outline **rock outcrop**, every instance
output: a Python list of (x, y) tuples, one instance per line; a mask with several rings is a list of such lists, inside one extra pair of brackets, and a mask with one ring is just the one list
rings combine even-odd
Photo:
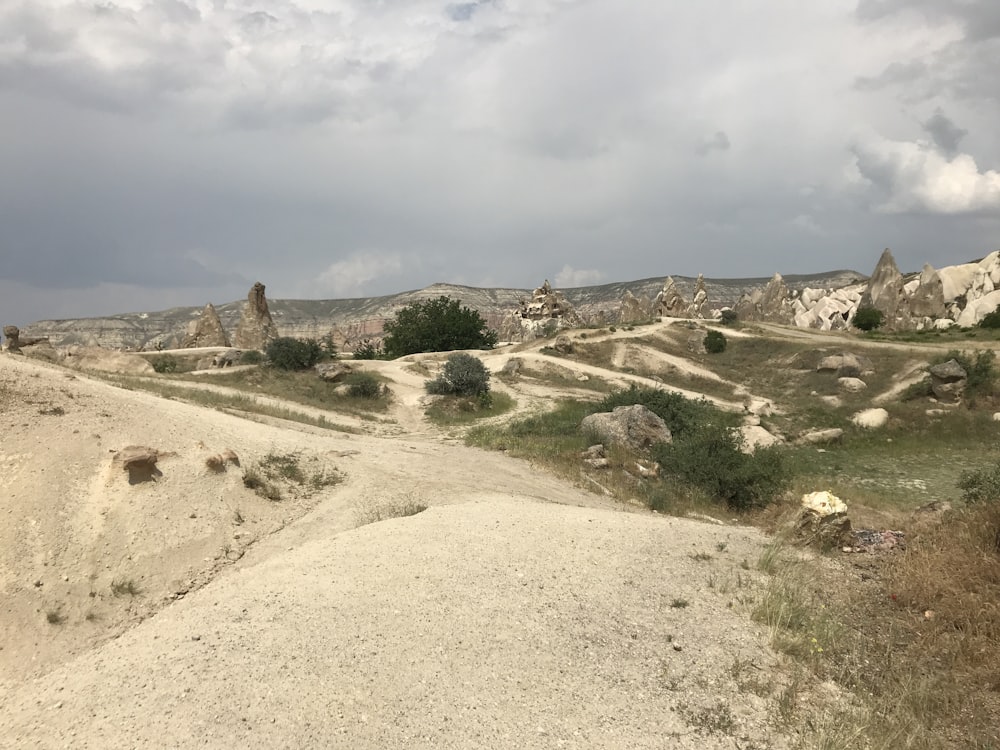
[(685, 318), (689, 316), (689, 306), (679, 290), (673, 277), (668, 276), (661, 290), (654, 301), (654, 311), (658, 317), (664, 317)]
[(931, 379), (931, 386), (932, 392), (937, 400), (943, 403), (953, 404), (961, 401), (966, 387), (968, 375), (966, 371), (954, 358), (946, 362), (932, 366), (928, 369)]
[(13, 325), (7, 325), (3, 327), (3, 337), (4, 339), (2, 347), (4, 351), (8, 351), (12, 353), (18, 353), (20, 350), (20, 343), (19, 341), (20, 331), (18, 327)]
[(652, 312), (652, 304), (647, 298), (637, 297), (628, 289), (622, 297), (619, 315), (619, 321), (622, 325), (647, 321), (653, 317)]
[(230, 347), (229, 338), (223, 326), (215, 307), (208, 302), (197, 320), (189, 325), (187, 334), (182, 344), (182, 348), (192, 348), (221, 346)]
[(698, 274), (695, 284), (695, 289), (688, 317), (701, 319), (705, 318), (707, 312), (706, 307), (708, 300), (708, 294), (703, 275)]
[(278, 332), (270, 313), (265, 295), (265, 287), (261, 282), (256, 282), (248, 293), (248, 298), (243, 309), (233, 342), (234, 346), (241, 349), (264, 349), (270, 341), (278, 338)]
[(886, 248), (883, 252), (863, 294), (859, 306), (863, 307), (872, 307), (881, 311), (884, 317), (884, 326), (891, 329), (905, 328), (909, 320), (909, 312), (903, 277), (890, 250)]
[(581, 326), (583, 322), (573, 307), (562, 293), (552, 288), (546, 279), (542, 286), (534, 290), (530, 300), (521, 299), (519, 309), (507, 313), (499, 327), (499, 336), (502, 340), (515, 341), (530, 341), (540, 335), (549, 335), (563, 328)]
[(923, 318), (932, 321), (944, 318), (946, 314), (946, 310), (944, 298), (944, 287), (940, 274), (928, 264), (925, 264), (921, 272), (918, 282), (909, 299), (909, 313), (915, 318)]

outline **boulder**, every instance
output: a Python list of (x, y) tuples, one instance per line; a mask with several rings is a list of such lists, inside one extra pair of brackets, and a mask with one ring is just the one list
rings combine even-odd
[(807, 444), (818, 445), (841, 442), (843, 438), (844, 430), (840, 428), (829, 428), (806, 432), (799, 437), (799, 442)]
[(160, 454), (156, 449), (143, 446), (127, 446), (116, 454), (114, 461), (120, 464), (123, 470), (128, 471), (130, 484), (150, 481), (162, 475), (157, 466)]
[(935, 397), (942, 403), (958, 403), (962, 398), (967, 382), (967, 373), (955, 359), (929, 367), (928, 371), (931, 377), (931, 389)]
[(861, 392), (867, 388), (867, 384), (861, 379), (854, 377), (840, 377), (838, 380), (838, 386), (843, 390), (854, 393)]
[(242, 351), (235, 349), (218, 353), (212, 359), (211, 366), (217, 368), (222, 368), (232, 366), (240, 362), (242, 355)]
[(327, 362), (315, 365), (315, 369), (321, 379), (327, 382), (337, 383), (341, 382), (349, 375), (353, 372), (353, 368), (348, 364), (341, 362)]
[(759, 448), (764, 448), (781, 443), (781, 439), (772, 434), (764, 428), (758, 425), (744, 425), (738, 429), (743, 438), (741, 447), (744, 452), (752, 454)]
[(641, 404), (617, 407), (611, 412), (601, 412), (587, 416), (581, 423), (580, 430), (598, 436), (604, 444), (624, 445), (636, 450), (646, 449), (657, 443), (671, 441), (671, 433), (664, 420)]
[(265, 349), (269, 343), (278, 337), (277, 329), (270, 314), (265, 294), (265, 286), (257, 281), (249, 291), (247, 301), (244, 305), (233, 343), (237, 348), (246, 349)]
[(860, 411), (851, 417), (851, 421), (857, 426), (863, 429), (879, 429), (885, 426), (888, 422), (889, 414), (884, 408), (870, 408)]
[(834, 372), (840, 377), (858, 377), (862, 375), (874, 373), (875, 369), (871, 359), (863, 356), (845, 352), (824, 357), (820, 360), (816, 368), (817, 372)]
[(564, 334), (560, 334), (555, 340), (553, 344), (553, 349), (561, 354), (567, 354), (572, 353), (574, 347), (572, 341), (568, 335)]
[(773, 415), (773, 405), (769, 400), (761, 398), (751, 398), (745, 406), (745, 410), (750, 414), (760, 417), (767, 417)]
[(187, 334), (182, 344), (182, 348), (191, 348), (220, 346), (229, 347), (230, 343), (217, 312), (212, 304), (208, 302), (197, 320), (192, 322), (188, 328)]
[(826, 548), (839, 547), (852, 541), (851, 532), (851, 523), (847, 515), (847, 505), (841, 499), (826, 491), (807, 493), (802, 497), (800, 514), (795, 524), (796, 535), (804, 542)]
[(497, 375), (508, 377), (514, 377), (518, 376), (523, 368), (524, 360), (519, 357), (511, 357), (503, 366)]

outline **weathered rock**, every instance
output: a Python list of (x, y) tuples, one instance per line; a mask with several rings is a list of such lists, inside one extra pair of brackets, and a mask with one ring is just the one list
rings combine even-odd
[(553, 345), (553, 349), (562, 354), (568, 354), (573, 352), (573, 343), (569, 336), (561, 334), (555, 338)]
[(652, 306), (649, 300), (643, 297), (636, 297), (630, 290), (626, 290), (621, 301), (619, 316), (619, 323), (626, 324), (648, 321), (653, 317), (652, 312)]
[(603, 444), (624, 445), (636, 450), (646, 449), (657, 443), (671, 441), (671, 433), (664, 420), (643, 405), (618, 406), (611, 412), (601, 412), (587, 416), (581, 423), (580, 427), (583, 432), (593, 434), (601, 438)]
[(883, 408), (869, 408), (861, 411), (852, 416), (851, 420), (855, 425), (864, 429), (879, 429), (885, 426), (888, 422), (888, 412)]
[(943, 318), (946, 312), (943, 283), (941, 277), (935, 269), (926, 263), (923, 268), (916, 288), (909, 299), (909, 308), (911, 316), (933, 320)]
[(758, 417), (767, 417), (773, 415), (773, 405), (769, 400), (761, 398), (751, 398), (744, 407), (747, 412)]
[(781, 443), (781, 439), (774, 435), (764, 428), (758, 425), (744, 425), (738, 429), (743, 438), (741, 447), (744, 452), (752, 454), (759, 448), (764, 448)]
[(859, 307), (873, 307), (883, 313), (885, 327), (892, 328), (905, 327), (908, 322), (909, 314), (903, 279), (890, 250), (886, 247), (869, 281), (860, 303)]
[(699, 274), (696, 279), (695, 288), (690, 308), (688, 317), (701, 319), (706, 317), (705, 313), (705, 309), (708, 299), (708, 295), (703, 275)]
[(237, 349), (217, 353), (212, 359), (211, 366), (217, 368), (222, 368), (232, 366), (240, 362), (242, 355), (242, 351)]
[(928, 371), (931, 377), (931, 385), (932, 393), (941, 403), (958, 403), (964, 394), (967, 382), (967, 373), (954, 358), (949, 361), (932, 366)]
[(847, 505), (836, 496), (824, 491), (806, 494), (802, 497), (801, 504), (802, 509), (794, 527), (797, 535), (803, 542), (826, 548), (840, 547), (852, 541), (851, 532), (851, 523), (847, 515)]
[(156, 449), (143, 446), (127, 446), (117, 453), (113, 460), (122, 466), (123, 470), (128, 471), (130, 484), (150, 481), (162, 475), (157, 466), (160, 454)]
[(800, 436), (799, 442), (807, 444), (819, 445), (840, 442), (843, 438), (844, 430), (840, 428), (829, 428), (827, 429), (815, 430), (807, 432)]
[(691, 353), (698, 354), (707, 354), (707, 350), (704, 343), (705, 337), (705, 332), (701, 330), (690, 335), (687, 341), (687, 348)]
[(155, 371), (151, 363), (141, 356), (137, 354), (110, 351), (96, 347), (70, 347), (64, 350), (60, 350), (63, 364), (77, 369), (128, 374), (147, 375), (154, 375)]
[(595, 458), (587, 458), (582, 461), (591, 468), (600, 469), (610, 468), (611, 462), (606, 458), (599, 457)]
[(229, 339), (224, 329), (216, 309), (212, 304), (208, 302), (197, 320), (190, 324), (181, 348), (190, 348), (220, 346), (230, 347)]
[(823, 357), (817, 365), (816, 372), (835, 372), (840, 377), (858, 377), (865, 374), (870, 374), (875, 372), (874, 364), (870, 358), (850, 353), (840, 353), (840, 354)]
[(261, 282), (256, 282), (248, 293), (248, 299), (243, 308), (233, 343), (237, 348), (264, 350), (269, 343), (278, 337), (278, 332), (270, 313), (265, 295), (265, 287)]
[(770, 322), (783, 323), (791, 323), (794, 315), (791, 303), (791, 296), (790, 291), (783, 278), (779, 273), (775, 273), (764, 289), (758, 306), (757, 319)]
[(524, 360), (519, 357), (510, 357), (500, 370), (498, 374), (505, 377), (515, 377), (519, 375), (524, 365)]
[(589, 446), (587, 450), (582, 453), (580, 457), (587, 458), (605, 458), (605, 448), (603, 444), (594, 444), (596, 445)]
[(47, 339), (40, 339), (26, 345), (22, 344), (20, 351), (27, 357), (46, 361), (56, 363), (60, 360), (60, 354), (50, 343)]
[(348, 364), (341, 362), (329, 362), (316, 364), (315, 369), (321, 379), (327, 382), (341, 382), (349, 375), (353, 372), (353, 368)]
[(498, 326), (499, 335), (502, 340), (513, 341), (530, 341), (541, 335), (550, 335), (559, 329), (583, 325), (583, 321), (562, 293), (553, 289), (547, 279), (542, 286), (533, 291), (531, 300), (520, 299), (520, 309), (506, 312)]
[(658, 294), (654, 301), (654, 305), (657, 316), (681, 318), (689, 316), (689, 306), (679, 291), (673, 278), (668, 276), (664, 283), (663, 289)]
[(867, 384), (861, 379), (854, 377), (840, 377), (838, 380), (838, 386), (843, 390), (854, 393), (861, 392), (867, 388)]
[(13, 353), (18, 353), (20, 350), (20, 344), (19, 339), (20, 335), (20, 331), (18, 327), (13, 325), (8, 325), (3, 327), (3, 350)]

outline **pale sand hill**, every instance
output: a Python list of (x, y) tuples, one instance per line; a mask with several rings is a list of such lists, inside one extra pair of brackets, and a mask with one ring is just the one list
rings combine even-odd
[[(351, 747), (648, 747), (733, 748), (734, 738), (748, 737), (759, 747), (786, 746), (771, 728), (763, 699), (738, 688), (729, 669), (740, 658), (769, 674), (776, 663), (737, 597), (758, 583), (740, 562), (755, 561), (767, 539), (754, 530), (624, 511), (512, 458), (459, 446), (432, 433), (383, 437), (325, 432), (289, 424), (268, 425), (103, 384), (18, 358), (0, 355), (0, 585), (2, 592), (0, 747)], [(211, 476), (203, 466), (206, 454), (232, 447), (245, 462), (274, 451), (298, 451), (310, 466), (343, 472), (346, 480), (313, 496), (271, 503), (244, 489), (238, 470)], [(161, 461), (163, 476), (154, 484), (130, 485), (111, 462), (111, 451), (137, 442), (177, 454)], [(421, 514), (353, 529), (356, 508), (405, 497), (433, 507)], [(706, 718), (728, 708), (737, 725), (730, 733), (705, 734)], [(143, 588), (139, 597), (113, 597), (109, 582), (127, 574)], [(50, 625), (45, 614), (57, 606), (67, 619)], [(37, 413), (61, 405), (64, 416)]]

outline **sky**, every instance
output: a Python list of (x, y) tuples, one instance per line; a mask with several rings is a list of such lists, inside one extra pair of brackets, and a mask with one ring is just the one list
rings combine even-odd
[(849, 268), (870, 274), (884, 247), (890, 247), (904, 272), (965, 262), (1000, 248), (1000, 2), (989, 0), (477, 0), (125, 0), (116, 2), (0, 0), (0, 325), (239, 300), (258, 279), (270, 298), (342, 298), (394, 293), (440, 282), (532, 288), (547, 278), (560, 288), (669, 275), (721, 277), (768, 276)]

